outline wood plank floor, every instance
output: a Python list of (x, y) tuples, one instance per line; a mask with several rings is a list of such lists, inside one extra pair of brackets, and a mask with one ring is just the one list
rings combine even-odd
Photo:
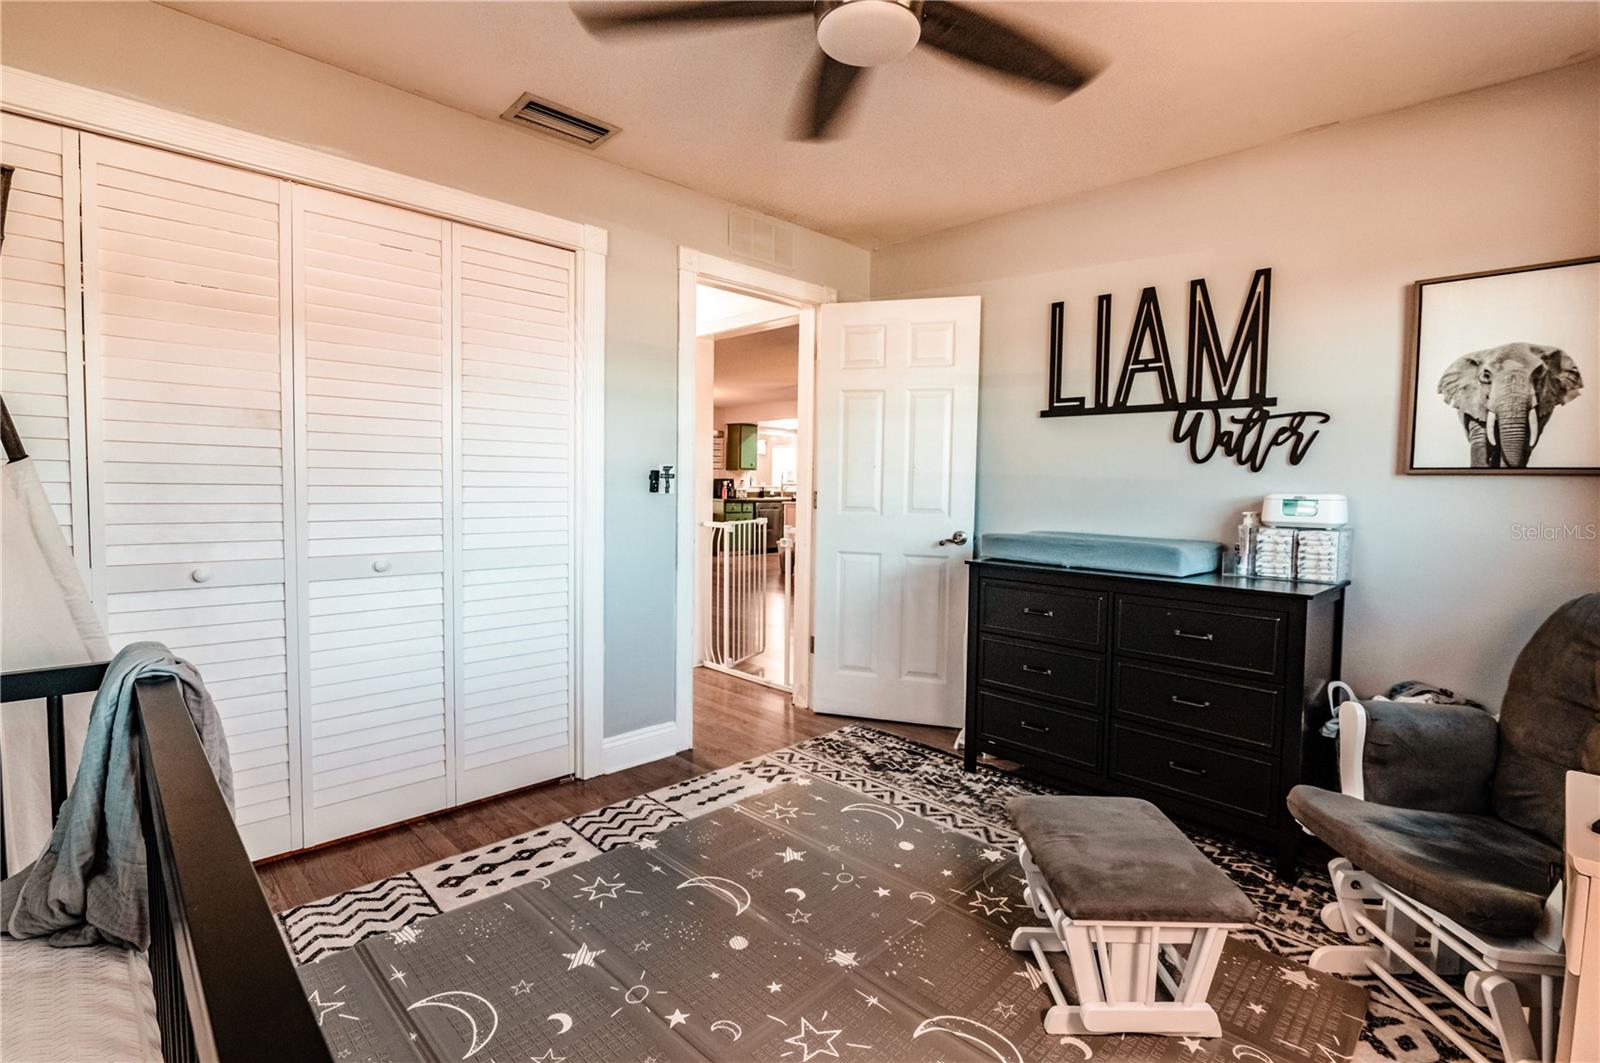
[[(858, 721), (848, 717), (820, 715), (792, 706), (786, 693), (701, 668), (695, 680), (695, 748), (628, 770), (588, 780), (565, 781), (527, 789), (334, 845), (258, 865), (259, 877), (273, 910), (282, 910), (465, 851), (778, 749)], [(919, 741), (950, 748), (956, 733), (954, 729), (859, 720)]]

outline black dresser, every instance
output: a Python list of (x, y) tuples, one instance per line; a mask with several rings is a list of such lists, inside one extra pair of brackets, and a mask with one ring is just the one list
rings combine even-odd
[(969, 771), (984, 752), (1021, 764), (1023, 773), (1063, 789), (1147, 797), (1174, 818), (1219, 828), (1276, 846), (1280, 873), (1293, 874), (1302, 833), (1284, 808), (1287, 790), (1303, 781), (1333, 785), (1333, 743), (1316, 735), (1328, 714), (1323, 691), (1340, 669), (1344, 586), (1214, 575), (1180, 578), (1095, 573), (1014, 562), (978, 560), (971, 563), (966, 762)]

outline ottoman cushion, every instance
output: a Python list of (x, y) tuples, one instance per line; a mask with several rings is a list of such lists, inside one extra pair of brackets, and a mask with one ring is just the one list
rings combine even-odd
[(1258, 914), (1251, 900), (1151, 803), (1133, 798), (1085, 796), (1031, 796), (1012, 798), (1007, 807), (1033, 859), (1053, 893), (1057, 906), (1073, 920), (1121, 922), (1252, 923)]

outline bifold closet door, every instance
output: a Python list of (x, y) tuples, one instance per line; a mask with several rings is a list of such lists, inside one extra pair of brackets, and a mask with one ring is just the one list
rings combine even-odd
[[(0, 389), (69, 546), (87, 578), (87, 510), (80, 302), (75, 291), (80, 252), (78, 133), (56, 126), (7, 114), (0, 117), (0, 160), (14, 169), (5, 222), (5, 238), (0, 261)], [(69, 300), (67, 276), (75, 280)]]
[(453, 581), (448, 564), (451, 475), (447, 454), (450, 401), (448, 224), (441, 220), (328, 192), (298, 187), (293, 191), (293, 290), (302, 506), (301, 570), (306, 637), (303, 676), (307, 846), (427, 813), (452, 804), (450, 699)]
[(458, 800), (466, 801), (567, 774), (575, 770), (572, 731), (574, 408), (575, 396), (573, 322), (575, 255), (571, 252), (455, 224), (453, 231), (454, 314), (459, 384), (455, 430), (460, 506), (458, 565), (460, 574), (459, 673), (456, 679)]
[(293, 629), (285, 591), (292, 585), (292, 560), (286, 545), (292, 487), (288, 454), (287, 184), (276, 179), (86, 135), (82, 139), (82, 199), (91, 523), (95, 597), (104, 608), (114, 649), (145, 638), (161, 641), (199, 667), (220, 709), (231, 752), (237, 821), (251, 855), (263, 856), (298, 846), (298, 764), (288, 663)]

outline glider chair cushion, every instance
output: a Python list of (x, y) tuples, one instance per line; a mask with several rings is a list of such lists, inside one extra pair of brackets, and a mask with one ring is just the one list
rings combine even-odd
[(1289, 808), (1296, 820), (1355, 865), (1378, 880), (1458, 922), (1482, 932), (1511, 937), (1529, 936), (1536, 930), (1559, 867), (1562, 851), (1534, 835), (1486, 814), (1411, 809), (1391, 806), (1302, 785), (1289, 794)]
[(1477, 931), (1506, 936), (1529, 936), (1538, 928), (1545, 902), (1558, 879), (1564, 823), (1564, 776), (1568, 770), (1600, 771), (1600, 592), (1567, 601), (1537, 631), (1514, 663), (1499, 721), (1472, 707), (1363, 701), (1368, 726), (1360, 753), (1363, 799), (1301, 785), (1289, 793), (1288, 806), (1297, 821), (1370, 876)]
[(1364, 796), (1371, 802), (1408, 809), (1455, 813), (1486, 813), (1490, 810), (1491, 786), (1497, 760), (1497, 725), (1493, 716), (1478, 707), (1459, 705), (1432, 705), (1374, 700), (1361, 702), (1368, 722), (1361, 761)]
[(1493, 782), (1493, 812), (1501, 819), (1535, 833), (1554, 846), (1563, 844), (1565, 775), (1570, 769), (1600, 774), (1600, 639), (1600, 592), (1576, 598), (1562, 606), (1540, 627), (1518, 656), (1508, 683), (1500, 718), (1500, 752)]

